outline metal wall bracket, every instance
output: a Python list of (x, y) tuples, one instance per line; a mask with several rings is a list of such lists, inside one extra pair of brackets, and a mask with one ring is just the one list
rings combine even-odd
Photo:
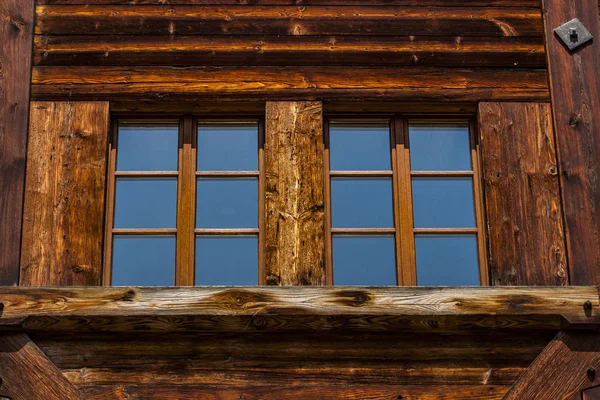
[(574, 19), (562, 25), (554, 30), (554, 31), (557, 36), (570, 51), (572, 52), (594, 39), (591, 33), (590, 33), (579, 19), (575, 18)]

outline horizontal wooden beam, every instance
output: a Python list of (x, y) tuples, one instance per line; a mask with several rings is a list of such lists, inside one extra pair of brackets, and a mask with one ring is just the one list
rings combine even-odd
[(30, 331), (218, 331), (294, 330), (299, 329), (324, 330), (351, 329), (361, 330), (443, 331), (461, 331), (483, 329), (532, 329), (536, 330), (583, 329), (597, 329), (600, 325), (600, 304), (597, 287), (474, 287), (466, 288), (388, 287), (268, 288), (180, 287), (148, 288), (134, 287), (76, 288), (43, 288), (1, 287), (0, 300), (4, 305), (0, 318), (0, 329), (24, 329)]
[[(539, 0), (169, 0), (168, 5), (238, 5), (242, 4), (253, 5), (356, 5), (379, 5), (402, 6), (417, 6), (428, 7), (432, 6), (473, 7), (539, 7)], [(165, 4), (165, 0), (37, 0), (38, 5), (126, 5), (158, 5)]]
[(357, 100), (454, 101), (473, 102), (485, 100), (526, 100), (545, 101), (549, 99), (547, 71), (541, 70), (437, 68), (331, 67), (206, 67), (186, 68), (164, 67), (34, 67), (32, 78), (32, 96), (36, 99), (58, 100), (62, 99), (109, 100), (125, 101), (143, 99), (147, 100), (192, 99), (204, 101), (208, 99), (247, 100), (293, 100), (301, 96), (303, 100), (321, 99), (336, 100)]

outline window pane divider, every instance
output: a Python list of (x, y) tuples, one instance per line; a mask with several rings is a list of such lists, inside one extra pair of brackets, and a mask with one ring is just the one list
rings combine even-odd
[(367, 235), (388, 234), (396, 234), (396, 228), (331, 228), (331, 233), (334, 234), (362, 235)]
[(411, 171), (411, 176), (414, 177), (473, 177), (475, 172), (471, 171)]
[(479, 228), (415, 228), (414, 231), (415, 234), (479, 234)]
[(393, 177), (393, 171), (389, 171), (330, 171), (330, 176), (333, 177)]
[(177, 228), (113, 228), (112, 231), (113, 235), (172, 235), (177, 233)]
[(201, 228), (199, 229), (195, 229), (194, 232), (197, 235), (215, 235), (213, 236), (222, 235), (235, 235), (239, 236), (248, 235), (259, 235), (259, 228), (242, 228), (228, 229), (224, 229), (216, 228), (218, 229), (208, 228)]
[(260, 175), (260, 171), (197, 171), (196, 174), (197, 177), (208, 177), (217, 178), (221, 177), (224, 178), (229, 177), (233, 178), (252, 177), (258, 178)]
[(115, 171), (114, 174), (117, 177), (178, 177), (179, 173), (178, 171)]

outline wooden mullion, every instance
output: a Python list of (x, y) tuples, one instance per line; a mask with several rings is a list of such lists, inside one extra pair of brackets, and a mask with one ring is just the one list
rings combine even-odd
[(260, 175), (260, 171), (196, 171), (195, 174), (197, 177), (214, 178), (258, 178)]
[(408, 139), (408, 121), (399, 116), (394, 119), (393, 127), (395, 134), (396, 160), (395, 168), (398, 191), (398, 217), (399, 223), (397, 227), (397, 234), (400, 240), (400, 261), (398, 264), (398, 284), (404, 286), (413, 286), (417, 285), (415, 244), (413, 228), (414, 224), (413, 207), (412, 202), (410, 157)]
[(390, 140), (392, 177), (393, 209), (394, 229), (395, 252), (396, 266), (396, 285), (403, 285), (402, 268), (403, 262), (402, 258), (403, 254), (402, 249), (402, 239), (399, 231), (402, 224), (401, 214), (402, 198), (400, 191), (400, 184), (398, 178), (398, 150), (396, 146), (397, 140), (396, 135), (398, 134), (395, 128), (395, 119), (391, 118), (389, 121)]
[(330, 159), (330, 132), (329, 119), (324, 118), (324, 130), (323, 134), (324, 142), (324, 189), (325, 232), (325, 248), (326, 270), (326, 285), (329, 286), (333, 285), (333, 271), (332, 238), (332, 225), (331, 202), (331, 182)]
[(473, 174), (473, 191), (477, 232), (478, 255), (480, 274), (480, 282), (482, 286), (489, 286), (490, 282), (490, 276), (487, 261), (487, 253), (485, 231), (485, 225), (484, 202), (480, 171), (481, 171), (481, 162), (479, 148), (479, 143), (476, 132), (478, 132), (476, 120), (472, 117), (469, 121), (469, 131), (471, 147), (471, 159)]
[(196, 163), (195, 128), (196, 124), (194, 118), (190, 116), (185, 116), (181, 119), (180, 126), (180, 136), (179, 159), (178, 172), (179, 170), (177, 218), (176, 271), (175, 285), (180, 286), (194, 286), (195, 261), (195, 233), (194, 235), (195, 221)]
[(116, 180), (115, 176), (116, 166), (118, 131), (118, 119), (114, 118), (111, 123), (111, 127), (109, 135), (107, 175), (106, 205), (105, 220), (104, 255), (103, 263), (102, 286), (111, 286), (112, 270), (113, 231), (114, 223), (114, 212), (115, 200)]
[(359, 178), (370, 177), (375, 178), (380, 177), (384, 178), (393, 176), (393, 170), (387, 171), (330, 171), (329, 176), (332, 177), (347, 177), (351, 178), (354, 177)]
[(265, 224), (266, 212), (265, 197), (266, 193), (265, 164), (265, 121), (263, 116), (258, 122), (258, 198), (258, 247), (258, 284), (261, 286), (266, 285), (265, 245), (266, 247)]
[(411, 177), (417, 177), (432, 178), (441, 177), (445, 178), (462, 177), (474, 177), (474, 171), (411, 171)]
[(151, 177), (179, 177), (179, 171), (115, 171), (113, 176), (120, 177), (130, 177), (135, 178), (140, 177), (138, 178)]

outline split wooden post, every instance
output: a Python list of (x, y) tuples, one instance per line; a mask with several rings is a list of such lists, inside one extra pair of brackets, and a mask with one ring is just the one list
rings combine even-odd
[[(558, 152), (560, 178), (565, 219), (570, 281), (572, 285), (594, 285), (600, 283), (600, 165), (600, 121), (599, 117), (600, 103), (600, 75), (597, 70), (600, 63), (600, 31), (598, 17), (598, 0), (542, 0), (552, 105)], [(554, 33), (554, 29), (574, 18), (578, 18), (594, 37), (592, 42), (585, 46), (570, 53)]]
[(307, 285), (320, 286), (325, 284), (325, 236), (323, 151), (324, 153), (322, 106), (321, 102), (266, 102), (265, 160), (266, 183), (265, 220), (265, 271), (267, 284), (284, 286), (297, 285)]

